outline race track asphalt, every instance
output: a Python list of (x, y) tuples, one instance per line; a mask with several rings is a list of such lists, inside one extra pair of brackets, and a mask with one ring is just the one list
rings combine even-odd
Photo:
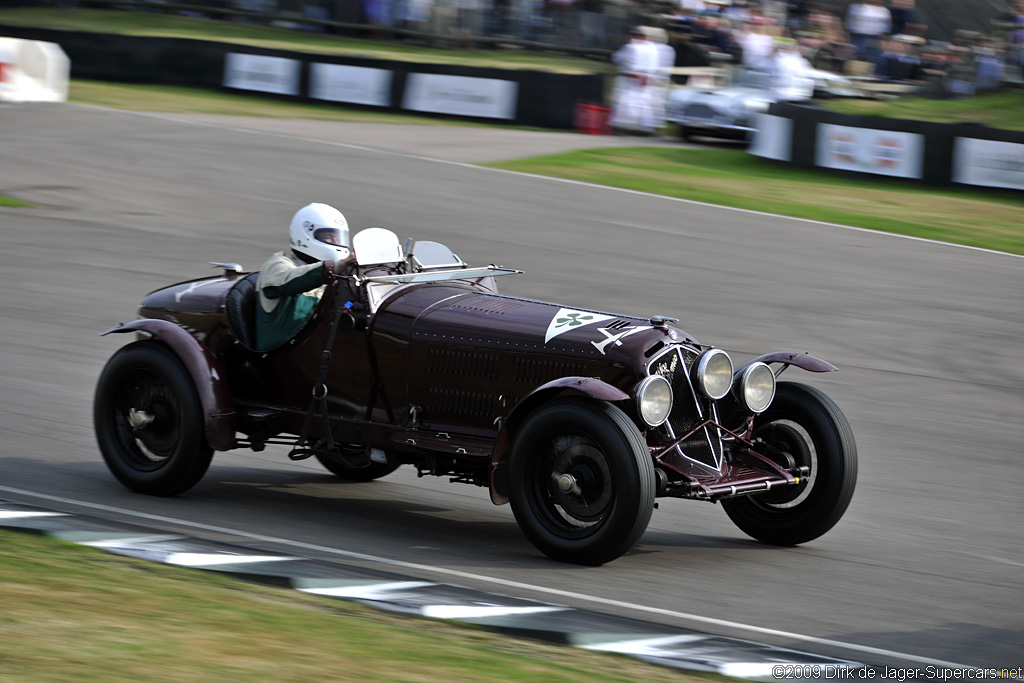
[[(267, 132), (74, 106), (0, 106), (0, 193), (35, 202), (33, 209), (0, 208), (1, 283), (0, 496), (75, 513), (77, 501), (106, 506), (109, 517), (138, 523), (137, 513), (206, 524), (439, 568), (416, 570), (430, 581), (461, 572), (458, 584), (593, 609), (592, 596), (618, 601), (601, 611), (807, 649), (786, 632), (918, 657), (871, 656), (837, 646), (814, 646), (822, 654), (905, 666), (931, 659), (984, 667), (1024, 666), (1024, 515), (1021, 441), (1024, 410), (1024, 260), (1012, 256), (423, 159), (445, 153), (432, 127), (400, 139), (398, 129), (353, 134), (352, 144), (297, 122), (285, 131)], [(842, 368), (837, 374), (813, 375), (792, 369), (783, 377), (815, 384), (837, 400), (853, 424), (860, 452), (859, 487), (846, 517), (827, 536), (799, 548), (769, 548), (744, 538), (717, 506), (664, 499), (636, 550), (600, 569), (565, 566), (544, 559), (521, 535), (508, 508), (491, 506), (485, 491), (401, 470), (381, 481), (358, 485), (339, 483), (312, 462), (289, 463), (282, 449), (218, 454), (204, 482), (176, 499), (132, 495), (113, 480), (100, 459), (91, 428), (91, 398), (98, 372), (123, 339), (97, 336), (119, 321), (132, 319), (141, 296), (160, 285), (210, 274), (208, 261), (236, 261), (251, 269), (284, 244), (287, 223), (296, 208), (314, 200), (340, 206), (354, 227), (384, 226), (401, 235), (444, 242), (470, 263), (505, 263), (527, 271), (504, 286), (510, 294), (623, 313), (676, 316), (685, 330), (730, 352), (737, 361), (772, 350), (808, 351)], [(544, 593), (498, 587), (491, 579), (543, 587)], [(533, 133), (524, 133), (519, 153), (535, 153)], [(698, 625), (686, 615), (714, 616), (724, 623)], [(775, 635), (744, 630), (743, 624), (777, 630)], [(179, 532), (170, 520), (151, 524)]]

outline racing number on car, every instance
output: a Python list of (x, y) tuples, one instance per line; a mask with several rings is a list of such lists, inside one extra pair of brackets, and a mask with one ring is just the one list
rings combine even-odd
[(644, 329), (644, 327), (631, 327), (621, 330), (618, 334), (614, 334), (606, 328), (600, 328), (599, 331), (605, 336), (605, 340), (601, 342), (592, 341), (591, 344), (603, 354), (606, 353), (606, 347), (613, 343), (618, 346), (622, 346), (622, 339)]

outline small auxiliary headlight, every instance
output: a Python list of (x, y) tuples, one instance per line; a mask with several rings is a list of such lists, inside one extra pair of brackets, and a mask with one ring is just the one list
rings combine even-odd
[(672, 409), (673, 399), (672, 387), (666, 378), (660, 375), (653, 375), (644, 379), (638, 386), (635, 393), (638, 411), (640, 416), (644, 423), (651, 427), (658, 427), (667, 420)]
[(733, 366), (731, 360), (725, 351), (718, 349), (711, 349), (702, 355), (696, 367), (696, 382), (701, 392), (710, 399), (717, 400), (727, 395), (732, 385)]
[(765, 411), (771, 403), (774, 397), (776, 388), (776, 382), (774, 374), (767, 364), (760, 362), (751, 365), (744, 370), (739, 384), (742, 398), (747, 408), (756, 415)]

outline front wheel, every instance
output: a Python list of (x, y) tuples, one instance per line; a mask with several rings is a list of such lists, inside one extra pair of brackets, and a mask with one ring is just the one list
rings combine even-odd
[(124, 486), (135, 492), (164, 496), (176, 495), (193, 487), (207, 471), (214, 452), (205, 439), (203, 410), (191, 377), (182, 363), (172, 351), (158, 342), (147, 340), (128, 344), (112, 356), (101, 373), (94, 398), (93, 415), (95, 432), (102, 455), (109, 469)]
[(527, 418), (515, 435), (509, 457), (510, 501), (515, 518), (525, 535), (539, 550), (556, 560), (585, 565), (599, 565), (617, 558), (634, 546), (647, 527), (654, 507), (655, 479), (650, 454), (639, 430), (621, 410), (609, 404), (577, 399), (563, 399), (549, 403)]
[(795, 545), (815, 539), (830, 530), (840, 519), (851, 501), (857, 479), (857, 452), (851, 428), (838, 406), (822, 392), (810, 386), (788, 382), (778, 384), (776, 395), (770, 407), (754, 421), (755, 451), (784, 465), (809, 466), (809, 475), (796, 485), (779, 487), (769, 492), (723, 500), (723, 507), (730, 518), (743, 532), (760, 541), (775, 545)]

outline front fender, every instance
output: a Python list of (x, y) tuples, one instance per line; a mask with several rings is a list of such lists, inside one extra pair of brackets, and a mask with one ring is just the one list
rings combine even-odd
[(542, 404), (558, 396), (575, 395), (589, 397), (597, 400), (614, 402), (629, 399), (629, 394), (599, 379), (590, 377), (563, 377), (549, 382), (533, 390), (517, 404), (509, 415), (502, 423), (491, 457), (490, 480), (490, 496), (493, 503), (497, 505), (505, 504), (509, 501), (505, 476), (504, 461), (510, 444), (511, 434), (526, 416)]
[(776, 376), (780, 375), (790, 364), (811, 372), (827, 372), (838, 371), (837, 367), (823, 360), (805, 353), (793, 352), (772, 352), (747, 361), (734, 371), (734, 376), (739, 376), (746, 368), (755, 363), (762, 362), (767, 364), (782, 363), (783, 367), (776, 372)]
[(142, 332), (167, 344), (183, 362), (192, 379), (201, 403), (205, 419), (204, 427), (207, 441), (214, 450), (221, 451), (229, 450), (235, 447), (235, 408), (226, 377), (212, 353), (203, 345), (182, 328), (173, 323), (158, 319), (142, 319), (125, 323), (104, 332), (101, 336), (113, 333)]

